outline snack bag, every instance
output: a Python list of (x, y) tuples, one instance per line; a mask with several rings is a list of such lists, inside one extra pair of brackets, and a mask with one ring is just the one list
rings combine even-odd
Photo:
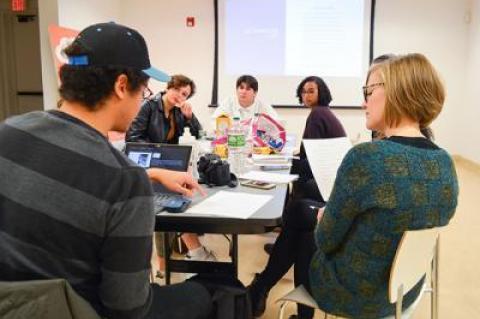
[(286, 141), (286, 132), (283, 126), (277, 121), (268, 115), (262, 113), (257, 116), (254, 120), (252, 127), (253, 147), (263, 147), (267, 146), (271, 148), (274, 152), (280, 152), (285, 145)]

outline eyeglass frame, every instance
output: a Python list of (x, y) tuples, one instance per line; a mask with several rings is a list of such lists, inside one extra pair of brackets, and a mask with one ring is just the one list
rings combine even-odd
[(378, 86), (383, 86), (386, 84), (383, 82), (378, 82), (376, 83), (375, 83), (368, 85), (362, 87), (364, 99), (365, 102), (368, 102), (368, 97), (372, 95), (374, 90), (372, 89), (369, 93), (367, 90), (371, 88), (380, 87)]
[(154, 95), (153, 91), (147, 86), (146, 85), (142, 92), (142, 98), (145, 100), (149, 98)]

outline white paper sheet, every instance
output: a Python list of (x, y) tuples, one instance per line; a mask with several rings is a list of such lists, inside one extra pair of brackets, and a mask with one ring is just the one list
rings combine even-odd
[(316, 182), (324, 200), (328, 200), (334, 185), (335, 180), (338, 169), (344, 157), (348, 152), (352, 146), (350, 141), (346, 136), (341, 138), (321, 139), (304, 139), (303, 142), (308, 160)]
[(297, 179), (298, 179), (298, 175), (292, 174), (272, 173), (257, 171), (250, 171), (250, 172), (243, 174), (238, 177), (241, 179), (248, 179), (252, 180), (265, 182), (279, 184), (283, 184), (291, 182)]
[(188, 209), (188, 213), (207, 215), (224, 216), (234, 218), (247, 219), (274, 197), (271, 195), (266, 195), (237, 192), (220, 191), (196, 205)]

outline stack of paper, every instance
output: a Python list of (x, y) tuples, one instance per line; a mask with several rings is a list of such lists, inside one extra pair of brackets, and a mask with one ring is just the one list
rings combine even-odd
[(291, 160), (292, 156), (282, 155), (267, 155), (253, 154), (252, 156), (253, 164), (256, 166), (271, 166), (290, 167), (291, 165)]
[(269, 183), (282, 184), (289, 183), (297, 179), (298, 179), (298, 175), (294, 174), (289, 174), (273, 173), (257, 171), (250, 171), (250, 172), (243, 174), (238, 177), (241, 179), (247, 179), (251, 180), (264, 182)]

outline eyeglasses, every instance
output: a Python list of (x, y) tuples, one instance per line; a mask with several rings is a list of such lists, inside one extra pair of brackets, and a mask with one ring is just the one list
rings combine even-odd
[(143, 91), (142, 95), (143, 99), (147, 99), (151, 97), (154, 94), (151, 89), (148, 88), (148, 86), (146, 86)]
[[(363, 91), (363, 94), (365, 102), (369, 101), (368, 100), (368, 97), (372, 95), (373, 92), (375, 87), (384, 86), (384, 83), (382, 82), (378, 82), (380, 83), (375, 83), (365, 86), (362, 87)], [(372, 89), (369, 91), (370, 87)]]

